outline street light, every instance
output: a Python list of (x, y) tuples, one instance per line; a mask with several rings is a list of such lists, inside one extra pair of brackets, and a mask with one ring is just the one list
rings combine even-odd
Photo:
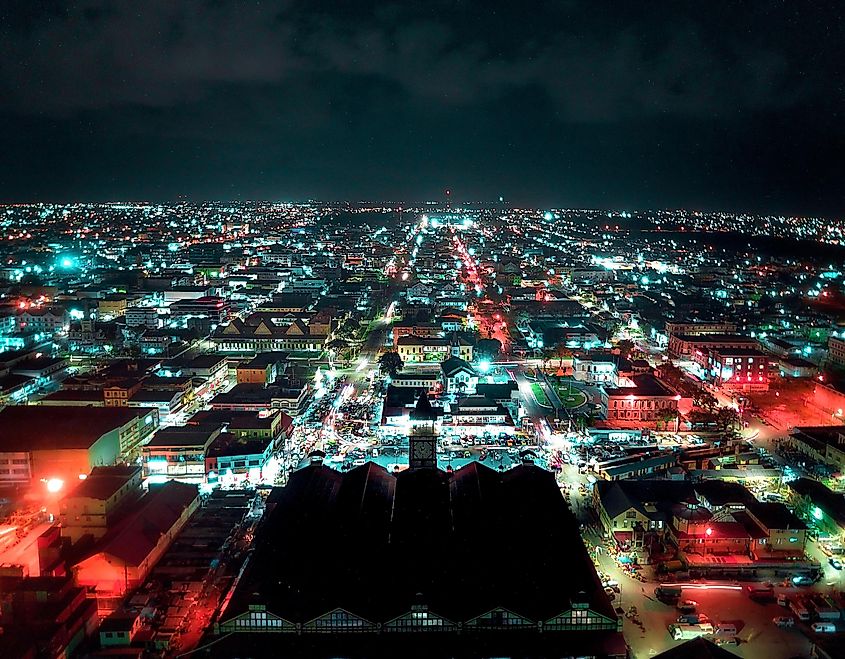
[(57, 478), (53, 478), (46, 480), (47, 491), (51, 493), (55, 493), (59, 492), (62, 488), (64, 484), (64, 480)]

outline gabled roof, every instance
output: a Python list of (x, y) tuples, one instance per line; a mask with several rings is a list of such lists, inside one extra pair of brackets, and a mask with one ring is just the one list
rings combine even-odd
[(194, 485), (174, 481), (170, 481), (153, 489), (138, 502), (138, 507), (130, 514), (112, 531), (105, 536), (94, 555), (102, 553), (110, 555), (128, 566), (139, 566), (150, 554), (157, 545), (162, 535), (169, 532), (183, 513), (198, 497), (198, 488)]
[[(658, 511), (669, 512), (673, 506), (679, 503), (695, 504), (697, 501), (692, 484), (686, 481), (625, 479), (614, 481), (599, 480), (595, 485), (603, 506), (610, 517), (615, 517), (633, 507), (644, 515), (649, 516)], [(654, 505), (654, 512), (646, 509), (649, 504)]]
[(475, 371), (469, 363), (458, 357), (453, 356), (440, 363), (444, 375), (448, 378), (460, 372), (465, 372), (471, 375), (476, 375)]
[(654, 659), (735, 659), (735, 655), (730, 652), (719, 647), (712, 642), (702, 637), (699, 637), (685, 642), (677, 646), (663, 652), (655, 656)]
[[(313, 464), (294, 472), (256, 538), (253, 556), (222, 619), (234, 617), (256, 602), (266, 605), (267, 611), (294, 622), (305, 623), (339, 609), (376, 624), (398, 619), (418, 604), (449, 621), (467, 621), (499, 607), (535, 622), (549, 619), (572, 607), (572, 602), (586, 600), (590, 609), (615, 622), (615, 611), (603, 591), (584, 545), (578, 540), (577, 522), (565, 503), (552, 473), (531, 465), (520, 465), (502, 474), (475, 461), (451, 474), (435, 469), (407, 470), (395, 475), (371, 462), (342, 474), (325, 465)], [(504, 556), (532, 556), (531, 566), (512, 578), (495, 578)], [(390, 574), (388, 589), (372, 581), (372, 574)], [(336, 561), (337, 547), (343, 547), (344, 560)]]

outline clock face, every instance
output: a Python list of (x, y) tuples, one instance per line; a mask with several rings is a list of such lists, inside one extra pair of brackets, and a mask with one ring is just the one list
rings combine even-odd
[(425, 458), (423, 459), (431, 458), (433, 454), (432, 444), (428, 442), (415, 442), (415, 449), (414, 453), (416, 458)]

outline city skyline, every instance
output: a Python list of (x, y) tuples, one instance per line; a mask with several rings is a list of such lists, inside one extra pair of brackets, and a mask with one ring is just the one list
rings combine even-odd
[(439, 199), (445, 189), (453, 189), (456, 200), (509, 200), (518, 205), (585, 208), (686, 208), (779, 214), (841, 216), (843, 207), (841, 151), (845, 134), (839, 116), (842, 97), (842, 21), (835, 8), (816, 5), (797, 11), (774, 3), (711, 4), (694, 7), (660, 3), (634, 9), (611, 3), (547, 3), (528, 13), (510, 3), (427, 3), (423, 6), (318, 3), (150, 2), (138, 13), (130, 4), (92, 1), (80, 5), (13, 3), (0, 30), (0, 112), (2, 141), (0, 199), (5, 202), (208, 199)]
[(430, 0), (423, 2), (344, 0), (6, 0), (0, 13), (0, 657), (19, 659), (305, 658), (310, 659), (841, 659), (845, 630), (845, 25), (839, 3), (796, 4), (776, 0), (626, 3), (615, 0)]

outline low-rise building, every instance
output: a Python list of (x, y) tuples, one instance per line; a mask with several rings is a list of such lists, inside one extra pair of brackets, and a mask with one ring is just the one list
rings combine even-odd
[(458, 357), (452, 356), (441, 363), (442, 381), (444, 391), (450, 394), (474, 394), (478, 381), (478, 375), (473, 367), (466, 361)]
[(620, 358), (616, 356), (607, 354), (588, 354), (580, 356), (574, 356), (573, 361), (573, 378), (591, 384), (602, 384), (614, 386), (618, 386), (618, 377), (617, 364)]
[(441, 383), (441, 375), (436, 371), (424, 371), (410, 372), (406, 369), (391, 378), (391, 382), (392, 386), (402, 388), (411, 388), (417, 390), (423, 390), (429, 392), (434, 391)]
[(54, 486), (78, 482), (80, 476), (87, 476), (94, 467), (113, 465), (138, 455), (139, 447), (158, 427), (157, 410), (144, 408), (132, 409), (65, 406), (10, 406), (0, 411), (0, 483), (54, 482)]
[[(687, 481), (663, 480), (621, 480), (617, 481), (598, 481), (594, 487), (593, 499), (605, 532), (629, 548), (649, 550), (650, 545), (664, 545), (667, 541), (674, 545), (687, 563), (701, 569), (754, 569), (758, 565), (767, 570), (779, 564), (785, 567), (805, 558), (806, 525), (783, 504), (759, 502), (743, 485), (721, 481), (705, 481), (694, 485)], [(710, 558), (713, 554), (736, 556), (735, 560), (714, 564)]]
[(509, 413), (504, 406), (483, 396), (470, 396), (452, 405), (450, 411), (454, 425), (495, 425), (512, 424)]
[(133, 306), (126, 309), (124, 315), (124, 319), (127, 327), (145, 327), (151, 329), (157, 329), (161, 325), (159, 313), (157, 308), (152, 306)]
[(114, 521), (115, 514), (125, 505), (141, 496), (142, 470), (139, 466), (119, 466), (95, 467), (90, 474), (70, 491), (60, 502), (59, 515), (62, 536), (75, 543), (88, 534), (96, 540), (104, 536)]
[(88, 589), (96, 595), (101, 613), (108, 613), (114, 610), (119, 600), (126, 592), (139, 586), (199, 505), (199, 491), (195, 485), (172, 481), (151, 488), (148, 494), (141, 498), (130, 513), (98, 542), (94, 550), (73, 566), (72, 570), (79, 585)]
[(404, 362), (441, 362), (450, 356), (456, 356), (466, 361), (471, 361), (473, 356), (473, 344), (467, 340), (456, 336), (450, 337), (424, 337), (413, 335), (403, 335), (396, 340), (397, 351)]
[(288, 354), (283, 352), (258, 353), (254, 358), (238, 364), (236, 371), (237, 383), (261, 384), (265, 385), (273, 383), (284, 372)]
[(205, 423), (176, 427), (171, 427), (159, 430), (143, 449), (143, 457), (144, 475), (154, 481), (161, 481), (172, 479), (188, 482), (201, 483), (205, 481), (206, 474), (205, 459), (209, 448), (223, 431), (223, 425), (215, 423)]
[(753, 392), (767, 391), (769, 387), (769, 377), (770, 359), (766, 354), (755, 348), (746, 347), (742, 348), (713, 348), (707, 353), (705, 375), (717, 386), (721, 386), (732, 391)]
[(807, 426), (793, 428), (787, 441), (796, 450), (809, 456), (818, 462), (834, 467), (839, 471), (845, 470), (845, 424), (835, 426), (817, 426), (813, 427)]
[(710, 334), (731, 334), (736, 332), (737, 327), (736, 323), (719, 321), (707, 322), (696, 321), (694, 322), (665, 322), (665, 328), (667, 336), (679, 335), (698, 336)]
[(303, 321), (298, 319), (286, 326), (280, 326), (268, 321), (263, 320), (257, 325), (248, 325), (235, 316), (227, 325), (216, 328), (211, 338), (220, 352), (243, 354), (280, 351), (321, 352), (328, 337), (327, 333), (312, 331), (311, 327)]
[(98, 623), (97, 603), (88, 597), (85, 588), (78, 586), (70, 576), (41, 576), (25, 578), (0, 577), (0, 623), (4, 632), (0, 635), (0, 656), (26, 659), (40, 657), (73, 657), (86, 639), (95, 633)]
[(829, 535), (836, 544), (845, 544), (845, 495), (833, 491), (817, 480), (802, 477), (787, 483), (792, 494), (791, 498), (795, 511), (809, 519), (823, 532)]
[(634, 387), (607, 388), (605, 391), (607, 398), (602, 401), (606, 404), (605, 417), (609, 423), (635, 425), (639, 427), (654, 427), (665, 416), (667, 420), (670, 414), (677, 413), (680, 395), (659, 379), (651, 374), (633, 376)]
[(668, 352), (671, 357), (690, 359), (699, 363), (703, 369), (706, 365), (706, 358), (711, 350), (726, 348), (749, 349), (759, 349), (759, 343), (756, 339), (737, 334), (703, 334), (697, 335), (675, 334), (669, 337)]
[(140, 613), (135, 613), (116, 611), (102, 621), (99, 628), (99, 637), (101, 648), (125, 647), (131, 646), (138, 632), (143, 628), (143, 619)]
[(828, 340), (828, 361), (837, 366), (845, 366), (845, 339), (839, 338), (831, 335)]
[(206, 453), (206, 470), (207, 482), (212, 485), (218, 484), (228, 488), (251, 483), (255, 484), (260, 482), (273, 455), (274, 443), (272, 438), (259, 436), (249, 437), (244, 435), (238, 436), (231, 433), (223, 433), (216, 438)]

